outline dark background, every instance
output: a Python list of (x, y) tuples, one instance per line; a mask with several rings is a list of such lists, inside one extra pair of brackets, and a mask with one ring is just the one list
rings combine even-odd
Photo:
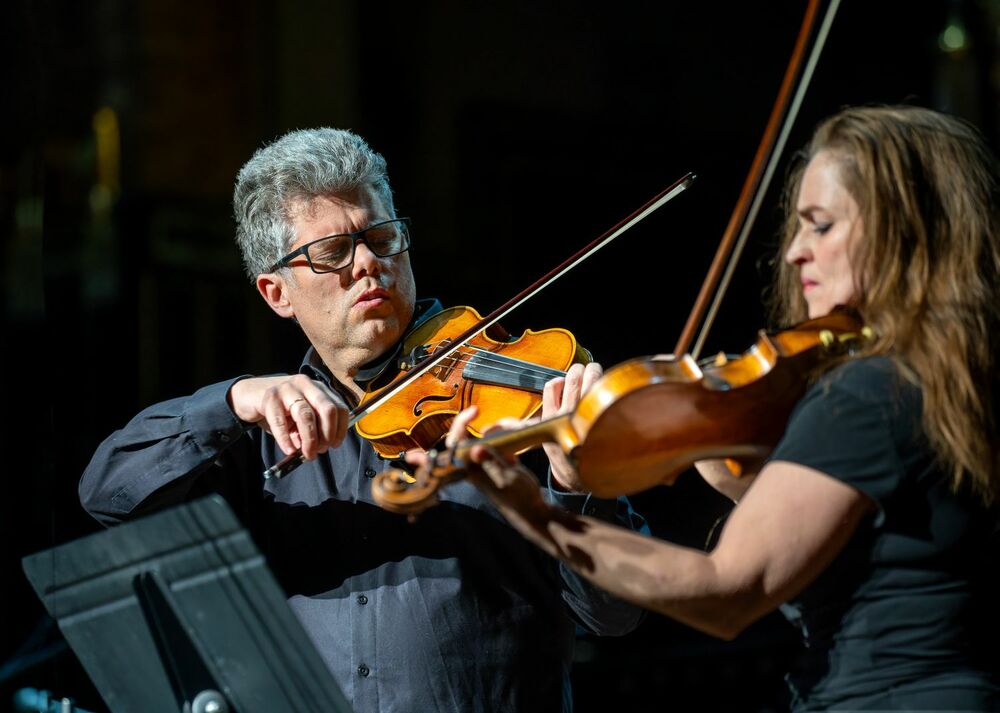
[[(413, 259), (420, 293), (489, 312), (687, 171), (700, 174), (695, 187), (504, 321), (510, 333), (555, 326), (567, 327), (605, 364), (672, 349), (750, 165), (801, 21), (804, 2), (654, 3), (509, 0), (503, 3), (222, 0), (203, 2), (104, 0), (80, 3), (16, 0), (0, 10), (3, 110), (0, 114), (4, 410), (0, 582), (0, 711), (19, 686), (45, 687), (98, 711), (104, 707), (69, 652), (28, 667), (33, 653), (58, 651), (61, 643), (20, 571), (20, 557), (98, 530), (76, 501), (76, 481), (97, 444), (144, 406), (232, 375), (295, 370), (306, 342), (272, 314), (242, 275), (229, 207), (234, 174), (258, 145), (294, 128), (330, 124), (355, 130), (387, 157), (400, 213), (414, 218)], [(998, 0), (936, 2), (844, 0), (790, 141), (800, 147), (817, 121), (846, 104), (908, 102), (955, 112), (976, 123), (997, 145)], [(796, 650), (791, 630), (775, 615), (724, 644), (652, 614), (638, 631), (619, 640), (581, 640), (574, 680), (578, 709), (779, 711), (785, 704), (781, 670)], [(777, 191), (771, 190), (706, 351), (741, 352), (765, 323), (760, 303), (774, 246)], [(657, 488), (632, 498), (658, 535), (698, 546), (723, 503), (688, 473), (672, 488)]]

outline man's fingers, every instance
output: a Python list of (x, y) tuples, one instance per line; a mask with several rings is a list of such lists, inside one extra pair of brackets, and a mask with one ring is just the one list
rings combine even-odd
[(242, 419), (259, 425), (273, 435), (278, 447), (288, 455), (300, 450), (307, 459), (314, 458), (318, 453), (340, 444), (346, 435), (348, 410), (340, 396), (325, 384), (302, 374), (268, 377), (251, 377), (234, 383), (228, 395), (233, 412)]
[(290, 428), (290, 436), (293, 442), (302, 452), (307, 459), (313, 458), (316, 453), (317, 430), (316, 421), (316, 413), (306, 399), (299, 396), (286, 406), (294, 428)]
[(453, 448), (465, 438), (468, 431), (468, 426), (478, 414), (478, 407), (473, 405), (457, 414), (445, 438), (445, 446), (450, 449)]
[(290, 455), (298, 449), (298, 444), (293, 442), (291, 435), (290, 419), (287, 408), (283, 401), (275, 395), (265, 399), (262, 410), (266, 426), (274, 438), (277, 444), (286, 455)]
[(314, 394), (310, 394), (313, 407), (318, 417), (318, 431), (316, 448), (318, 452), (325, 452), (328, 448), (339, 446), (346, 435), (347, 423), (349, 419), (347, 409), (342, 399), (323, 384), (314, 382), (316, 390)]
[(562, 397), (558, 409), (558, 413), (565, 413), (571, 411), (575, 408), (579, 401), (584, 374), (584, 365), (580, 364), (572, 364), (566, 374), (564, 387), (562, 390)]
[(542, 401), (542, 417), (544, 418), (573, 411), (577, 406), (581, 398), (603, 374), (602, 366), (594, 361), (588, 364), (572, 364), (563, 377), (558, 377), (547, 382), (543, 390)]
[(547, 382), (543, 388), (542, 401), (542, 416), (543, 418), (555, 415), (559, 412), (559, 408), (563, 398), (563, 394), (566, 382), (566, 377), (558, 377)]
[(597, 362), (591, 362), (585, 365), (581, 389), (581, 395), (586, 394), (603, 375), (603, 368), (601, 364)]
[(307, 459), (314, 458), (317, 454), (340, 444), (346, 435), (348, 416), (348, 410), (341, 397), (326, 385), (300, 374), (292, 377), (281, 388), (282, 398), (286, 400), (290, 397), (288, 411), (295, 423), (297, 434), (293, 431), (292, 436), (297, 439), (303, 454)]

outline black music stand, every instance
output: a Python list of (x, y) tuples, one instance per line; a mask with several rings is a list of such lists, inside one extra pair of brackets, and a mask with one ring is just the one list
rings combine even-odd
[(256, 713), (297, 712), (347, 713), (351, 710), (249, 536), (223, 499), (212, 495), (25, 558), (23, 570), (111, 710), (148, 713)]

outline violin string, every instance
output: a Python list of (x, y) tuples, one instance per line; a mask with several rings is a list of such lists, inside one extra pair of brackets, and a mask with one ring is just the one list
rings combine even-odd
[[(464, 348), (476, 350), (481, 355), (469, 354), (459, 349), (455, 354), (461, 354), (461, 357), (449, 356), (442, 361), (452, 360), (450, 365), (467, 364), (475, 360), (485, 365), (500, 364), (516, 368), (507, 370), (508, 373), (524, 373), (539, 376), (563, 376), (565, 372), (522, 359), (518, 359), (501, 354), (496, 354), (488, 349), (484, 349), (473, 344), (466, 344)], [(447, 344), (447, 339), (439, 342), (433, 342), (424, 346), (434, 349), (443, 344)], [(501, 369), (494, 365), (493, 369)]]
[(499, 365), (510, 367), (506, 372), (511, 373), (523, 373), (543, 377), (547, 376), (551, 378), (566, 374), (563, 371), (526, 361), (502, 355), (496, 355), (488, 350), (470, 345), (466, 345), (481, 353), (477, 355), (469, 355), (465, 357), (462, 351), (457, 352), (463, 354), (463, 358), (456, 360), (456, 363), (471, 363), (475, 361), (493, 369), (501, 369)]
[(513, 365), (498, 359), (485, 358), (474, 355), (465, 355), (461, 357), (449, 356), (442, 360), (442, 364), (446, 364), (449, 368), (454, 368), (460, 365), (466, 365), (474, 363), (481, 368), (503, 374), (518, 375), (528, 375), (543, 379), (549, 379), (566, 374), (560, 370), (534, 367), (530, 368)]
[[(566, 374), (563, 371), (535, 364), (530, 362), (496, 354), (480, 347), (468, 344), (464, 347), (478, 351), (479, 356), (459, 350), (441, 361), (452, 367), (462, 364), (467, 364), (475, 360), (485, 367), (502, 373), (515, 374), (527, 374), (543, 378), (552, 378)], [(448, 341), (442, 340), (436, 343), (431, 343), (425, 346), (433, 349)]]
[[(566, 372), (562, 370), (511, 358), (504, 355), (495, 355), (487, 350), (472, 346), (482, 353), (478, 358), (485, 364), (490, 365), (498, 363), (514, 367), (521, 373), (537, 376), (549, 379), (558, 377), (565, 376)], [(470, 361), (475, 358), (471, 356)]]
[[(520, 375), (532, 376), (540, 379), (547, 380), (565, 375), (565, 373), (557, 370), (545, 371), (511, 368), (506, 365), (494, 363), (484, 361), (476, 363), (477, 368), (502, 374)], [(471, 360), (459, 363), (471, 363)]]

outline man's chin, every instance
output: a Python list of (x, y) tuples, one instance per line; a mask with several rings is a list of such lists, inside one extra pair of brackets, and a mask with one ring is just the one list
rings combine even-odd
[(359, 328), (357, 344), (363, 345), (373, 354), (373, 358), (378, 356), (388, 349), (399, 340), (402, 335), (402, 328), (396, 318), (382, 320), (367, 320)]

